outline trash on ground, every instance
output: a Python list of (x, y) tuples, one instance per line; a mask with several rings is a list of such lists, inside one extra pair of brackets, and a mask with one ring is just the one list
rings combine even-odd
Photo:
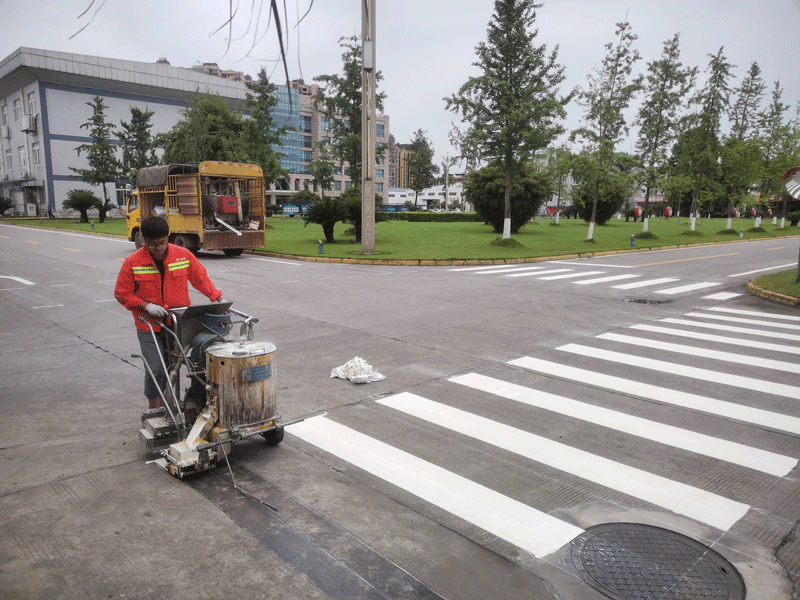
[(342, 366), (335, 368), (331, 371), (331, 377), (337, 377), (341, 379), (347, 379), (354, 383), (365, 383), (379, 381), (386, 379), (384, 375), (374, 370), (373, 367), (360, 357), (356, 356)]

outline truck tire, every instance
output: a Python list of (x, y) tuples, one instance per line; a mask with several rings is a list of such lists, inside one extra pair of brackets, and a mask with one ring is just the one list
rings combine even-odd
[(140, 230), (137, 230), (134, 235), (133, 238), (134, 243), (137, 250), (141, 248), (143, 246), (143, 242), (142, 237)]
[(189, 250), (196, 255), (198, 251), (198, 244), (195, 236), (191, 235), (177, 234), (171, 242), (175, 245)]
[(243, 249), (241, 248), (233, 248), (231, 249), (224, 249), (223, 252), (224, 252), (226, 256), (239, 256), (243, 253)]

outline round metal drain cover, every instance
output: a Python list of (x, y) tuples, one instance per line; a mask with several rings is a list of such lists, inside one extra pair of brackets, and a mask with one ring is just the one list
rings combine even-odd
[(745, 600), (745, 588), (743, 580), (732, 564), (710, 548), (686, 536), (661, 528), (638, 524), (613, 523), (591, 527), (571, 543), (572, 562), (582, 579), (599, 592), (615, 600), (692, 600), (696, 599), (733, 600)]

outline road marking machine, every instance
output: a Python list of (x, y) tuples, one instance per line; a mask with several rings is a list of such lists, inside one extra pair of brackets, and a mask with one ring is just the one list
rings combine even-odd
[[(175, 476), (180, 478), (214, 468), (220, 460), (226, 461), (233, 444), (255, 435), (261, 435), (270, 446), (282, 442), (285, 424), (276, 412), (275, 346), (269, 342), (253, 341), (255, 318), (230, 308), (233, 302), (224, 301), (171, 309), (171, 324), (161, 328), (166, 331), (166, 347), (162, 365), (169, 378), (165, 389), (159, 391), (164, 406), (143, 411), (139, 438), (145, 448), (152, 452), (161, 452), (162, 458), (155, 461)], [(180, 374), (184, 367), (190, 382), (181, 400)], [(239, 325), (238, 336), (231, 334), (235, 324)], [(146, 371), (152, 376), (150, 366), (143, 360)], [(148, 323), (155, 340), (156, 334)]]

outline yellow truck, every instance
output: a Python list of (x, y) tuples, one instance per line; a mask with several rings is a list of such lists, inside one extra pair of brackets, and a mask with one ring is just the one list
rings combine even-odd
[(169, 222), (171, 243), (188, 248), (194, 252), (201, 250), (221, 250), (228, 256), (240, 256), (245, 248), (263, 247), (265, 240), (265, 218), (266, 210), (265, 187), (262, 169), (256, 165), (229, 162), (208, 161), (200, 163), (181, 164), (147, 167), (139, 170), (136, 180), (136, 189), (128, 199), (126, 217), (128, 238), (135, 243), (137, 249), (143, 245), (139, 226), (142, 218), (153, 215), (163, 216)]

